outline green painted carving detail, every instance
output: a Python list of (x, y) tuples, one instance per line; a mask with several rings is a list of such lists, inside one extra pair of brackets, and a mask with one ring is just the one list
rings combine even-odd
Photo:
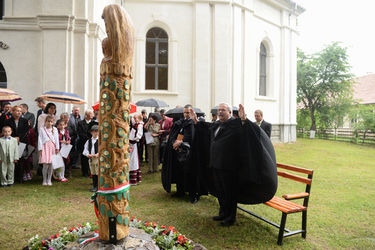
[(105, 206), (106, 205), (102, 204), (100, 206), (100, 213), (103, 215), (105, 215), (105, 210), (106, 212)]
[(123, 90), (119, 88), (117, 94), (117, 98), (120, 99), (123, 97), (124, 90), (123, 92)]
[(111, 91), (114, 91), (117, 87), (116, 81), (114, 79), (110, 85), (110, 87), (109, 87)]

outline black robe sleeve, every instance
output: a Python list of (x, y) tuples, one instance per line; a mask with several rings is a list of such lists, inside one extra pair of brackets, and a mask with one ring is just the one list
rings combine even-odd
[(245, 204), (254, 204), (263, 203), (271, 199), (277, 191), (277, 172), (275, 152), (271, 141), (266, 133), (258, 126), (246, 119), (242, 131), (243, 135), (241, 143), (241, 163), (237, 171), (238, 175), (237, 188), (237, 202)]

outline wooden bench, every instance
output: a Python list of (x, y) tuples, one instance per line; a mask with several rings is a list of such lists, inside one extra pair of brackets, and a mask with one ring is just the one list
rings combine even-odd
[[(269, 201), (265, 202), (264, 204), (271, 207), (276, 209), (282, 212), (281, 222), (280, 225), (266, 219), (258, 215), (239, 206), (237, 208), (264, 221), (278, 228), (279, 228), (278, 241), (277, 240), (278, 245), (282, 245), (282, 238), (301, 233), (303, 238), (306, 238), (307, 228), (306, 230), (307, 218), (307, 211), (313, 174), (313, 170), (292, 166), (277, 163), (277, 167), (278, 169), (277, 173), (279, 177), (283, 177), (292, 180), (306, 184), (305, 192), (292, 194), (287, 194), (282, 196), (282, 198), (275, 196)], [(292, 231), (286, 228), (285, 227), (287, 214), (302, 212), (302, 229), (300, 230)], [(286, 172), (283, 170), (288, 170), (292, 172), (307, 174), (307, 179), (306, 177), (302, 177), (293, 173)], [(295, 200), (298, 199), (303, 199), (303, 205), (298, 204), (290, 201), (291, 200)], [(279, 170), (282, 169), (283, 171)]]

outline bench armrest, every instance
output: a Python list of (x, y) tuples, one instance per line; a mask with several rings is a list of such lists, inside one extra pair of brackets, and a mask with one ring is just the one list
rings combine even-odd
[(302, 193), (288, 194), (281, 196), (285, 199), (288, 200), (297, 199), (304, 198), (309, 196), (309, 193), (305, 192)]

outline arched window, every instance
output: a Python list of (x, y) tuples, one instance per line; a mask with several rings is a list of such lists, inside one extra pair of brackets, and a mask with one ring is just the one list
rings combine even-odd
[(163, 29), (156, 27), (150, 29), (147, 33), (146, 38), (146, 90), (168, 90), (168, 35)]
[(5, 7), (5, 0), (0, 0), (0, 20), (2, 20), (4, 15)]
[(0, 88), (7, 88), (7, 79), (5, 70), (1, 62), (0, 63)]
[(267, 50), (263, 43), (260, 44), (259, 61), (259, 95), (262, 96), (266, 96), (267, 94)]

